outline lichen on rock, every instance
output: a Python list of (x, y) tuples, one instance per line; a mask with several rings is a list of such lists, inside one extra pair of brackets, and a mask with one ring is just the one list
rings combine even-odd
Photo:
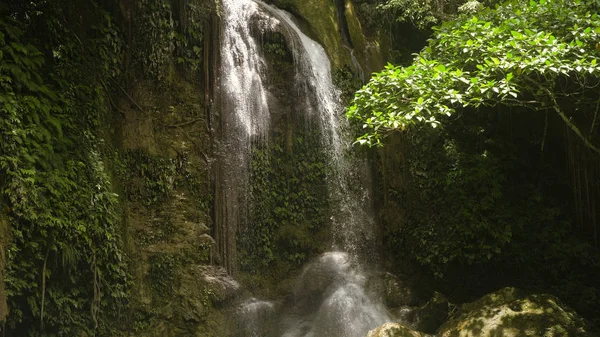
[(417, 331), (412, 330), (405, 326), (399, 323), (386, 323), (381, 326), (373, 330), (368, 333), (367, 337), (428, 337), (428, 335)]
[(474, 302), (463, 305), (457, 315), (442, 326), (439, 332), (439, 337), (495, 337), (499, 336), (510, 337), (532, 336), (541, 337), (584, 337), (591, 336), (586, 330), (586, 322), (573, 311), (565, 306), (554, 296), (546, 294), (537, 294), (529, 295), (515, 288), (505, 288), (487, 295)]

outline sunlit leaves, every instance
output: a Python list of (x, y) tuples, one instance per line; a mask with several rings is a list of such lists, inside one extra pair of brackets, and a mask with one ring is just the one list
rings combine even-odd
[[(594, 12), (594, 4), (561, 0), (511, 2), (492, 10), (488, 9), (472, 17), (465, 16), (436, 28), (434, 38), (429, 41), (429, 45), (416, 56), (412, 65), (408, 67), (387, 66), (383, 71), (375, 75), (367, 85), (357, 92), (352, 106), (347, 111), (348, 118), (359, 120), (365, 130), (360, 143), (372, 145), (381, 144), (380, 139), (391, 130), (404, 130), (414, 124), (428, 124), (434, 127), (440, 124), (442, 116), (451, 116), (459, 107), (502, 104), (527, 105), (534, 108), (546, 105), (548, 89), (553, 90), (558, 77), (568, 77), (575, 80), (591, 76), (598, 79), (600, 70), (597, 59), (600, 55), (599, 39), (600, 19)], [(533, 96), (534, 100), (524, 101), (522, 92)]]

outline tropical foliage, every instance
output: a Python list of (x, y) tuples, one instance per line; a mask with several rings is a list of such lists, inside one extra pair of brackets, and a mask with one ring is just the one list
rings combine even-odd
[[(389, 65), (357, 93), (346, 114), (362, 131), (356, 143), (374, 146), (388, 145), (379, 150), (381, 182), (379, 189), (384, 205), (381, 212), (387, 253), (416, 260), (450, 289), (461, 287), (489, 291), (491, 287), (512, 284), (555, 292), (582, 311), (592, 313), (598, 310), (595, 303), (600, 296), (600, 288), (589, 283), (598, 273), (598, 229), (595, 220), (585, 214), (595, 214), (594, 204), (598, 194), (595, 170), (598, 160), (597, 118), (599, 102), (600, 69), (598, 64), (600, 25), (598, 3), (586, 1), (541, 0), (526, 2), (511, 1), (494, 9), (485, 9), (474, 15), (463, 15), (434, 29), (434, 36), (408, 67)], [(493, 277), (494, 273), (503, 273), (503, 277)]]
[[(7, 327), (30, 326), (29, 333), (36, 335), (43, 331), (60, 335), (74, 335), (84, 332), (92, 334), (96, 331), (105, 334), (115, 328), (106, 324), (106, 318), (117, 312), (127, 295), (128, 283), (127, 263), (121, 244), (117, 195), (113, 192), (102, 158), (99, 138), (95, 131), (103, 110), (104, 83), (118, 74), (118, 57), (121, 46), (118, 32), (107, 13), (98, 8), (93, 9), (95, 20), (87, 37), (90, 44), (84, 46), (75, 32), (60, 19), (65, 15), (60, 3), (31, 5), (36, 8), (13, 8), (13, 14), (0, 17), (0, 136), (0, 181), (2, 198), (8, 203), (12, 243), (7, 254), (6, 284), (10, 310)], [(42, 24), (52, 28), (36, 38), (31, 35)], [(27, 20), (14, 20), (29, 15), (33, 9), (37, 15)], [(49, 42), (36, 46), (37, 38), (47, 38)]]
[(356, 94), (354, 105), (348, 110), (347, 117), (361, 123), (367, 132), (357, 141), (372, 145), (380, 144), (382, 137), (392, 130), (404, 130), (412, 125), (428, 124), (436, 128), (445, 116), (452, 116), (458, 108), (502, 105), (523, 106), (540, 111), (557, 113), (588, 146), (600, 152), (569, 118), (568, 113), (597, 106), (598, 96), (592, 94), (599, 83), (600, 65), (597, 61), (600, 51), (597, 43), (600, 32), (600, 21), (595, 3), (584, 1), (542, 0), (538, 2), (511, 2), (493, 10), (488, 9), (474, 16), (446, 23), (435, 30), (435, 38), (431, 39), (428, 46), (416, 56), (412, 65), (407, 67), (389, 65)]

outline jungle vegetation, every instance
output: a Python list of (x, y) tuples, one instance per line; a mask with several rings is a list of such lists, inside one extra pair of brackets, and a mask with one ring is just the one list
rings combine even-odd
[[(592, 1), (539, 0), (535, 1), (512, 1), (462, 14), (433, 28), (431, 37), (410, 62), (404, 65), (389, 64), (357, 92), (346, 114), (362, 131), (355, 143), (385, 148), (390, 145), (403, 150), (403, 170), (413, 184), (382, 192), (382, 200), (409, 208), (405, 220), (384, 219), (387, 245), (399, 255), (415, 258), (450, 289), (487, 287), (492, 284), (513, 282), (527, 288), (549, 290), (559, 294), (579, 309), (590, 313), (599, 312), (599, 229), (597, 218), (599, 146), (597, 120), (600, 103), (599, 35), (600, 31), (599, 3)], [(432, 18), (420, 22), (419, 27), (436, 20)], [(391, 1), (382, 6), (388, 8), (394, 3), (408, 3)]]
[[(346, 115), (359, 131), (356, 143), (375, 147), (365, 150), (373, 161), (376, 199), (384, 256), (389, 261), (414, 261), (438, 288), (458, 304), (507, 285), (554, 293), (599, 327), (600, 323), (600, 229), (598, 224), (600, 197), (600, 143), (598, 125), (600, 70), (600, 2), (587, 0), (486, 1), (442, 0), (355, 0), (365, 31), (383, 31), (390, 40), (390, 64), (359, 90), (357, 77), (345, 70), (335, 74), (349, 97), (356, 93)], [(167, 87), (176, 69), (198, 78), (209, 73), (206, 20), (214, 12), (209, 1), (191, 1), (186, 8), (182, 1), (42, 0), (0, 2), (0, 251), (0, 264), (9, 312), (0, 317), (2, 331), (18, 331), (30, 336), (116, 336), (126, 333), (116, 323), (118, 317), (131, 317), (133, 277), (122, 210), (126, 198), (152, 208), (170, 195), (176, 170), (198, 184), (185, 169), (184, 160), (158, 159), (136, 150), (116, 155), (105, 129), (113, 122), (111, 116), (124, 114), (116, 103), (121, 98), (136, 110), (143, 110), (127, 91), (137, 82), (150, 81), (159, 91)], [(327, 206), (322, 188), (328, 169), (312, 134), (307, 131), (287, 140), (296, 148), (295, 157), (276, 145), (252, 152), (252, 173), (257, 206), (250, 215), (259, 226), (243, 234), (240, 245), (249, 255), (242, 267), (261, 277), (272, 269), (287, 272), (307, 261), (326, 242)], [(167, 294), (177, 259), (157, 256), (149, 268), (156, 294)], [(119, 187), (119, 181), (141, 174), (138, 188)], [(197, 201), (209, 210), (210, 196), (195, 187)], [(148, 328), (146, 312), (128, 328)], [(271, 44), (271, 58), (286, 52), (276, 44)], [(161, 240), (166, 229), (152, 237), (145, 237), (146, 244)], [(302, 209), (296, 206), (300, 200), (308, 200)], [(207, 249), (205, 260), (213, 259)]]

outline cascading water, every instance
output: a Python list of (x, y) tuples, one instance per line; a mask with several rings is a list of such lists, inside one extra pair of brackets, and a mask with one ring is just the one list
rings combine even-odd
[[(229, 117), (223, 117), (228, 157), (224, 162), (230, 167), (228, 176), (236, 176), (230, 180), (224, 179), (226, 219), (236, 219), (241, 212), (238, 205), (245, 200), (241, 196), (247, 186), (249, 149), (252, 136), (266, 137), (269, 126), (269, 93), (264, 84), (265, 66), (257, 40), (252, 34), (253, 29), (272, 30), (283, 34), (293, 54), (296, 67), (296, 86), (304, 91), (301, 96), (306, 96), (308, 113), (318, 120), (324, 145), (328, 152), (334, 172), (329, 178), (328, 186), (335, 209), (332, 213), (333, 252), (326, 253), (306, 267), (297, 282), (292, 300), (287, 302), (281, 312), (277, 328), (267, 336), (300, 337), (362, 337), (371, 329), (389, 320), (385, 308), (365, 291), (366, 278), (360, 261), (368, 260), (373, 237), (373, 221), (367, 186), (366, 163), (347, 155), (351, 143), (343, 134), (348, 124), (342, 116), (343, 110), (340, 104), (339, 92), (332, 83), (330, 62), (323, 47), (303, 33), (289, 13), (259, 1), (245, 0), (223, 0), (224, 18), (221, 68), (224, 111), (235, 112)], [(240, 311), (247, 314), (243, 322), (254, 322), (250, 316), (272, 312), (270, 302), (253, 300), (242, 305)], [(258, 336), (257, 331), (266, 331), (264, 327), (249, 325), (245, 329), (245, 336)]]
[(221, 55), (221, 111), (234, 112), (221, 116), (221, 131), (222, 137), (220, 166), (217, 170), (217, 177), (216, 216), (217, 220), (215, 238), (217, 242), (221, 262), (227, 269), (230, 274), (235, 274), (236, 256), (236, 233), (241, 224), (245, 221), (247, 210), (244, 206), (247, 202), (248, 171), (250, 148), (253, 137), (264, 138), (268, 135), (270, 117), (266, 90), (263, 81), (265, 66), (258, 43), (252, 36), (250, 23), (256, 23), (266, 29), (278, 22), (263, 13), (255, 1), (223, 0), (223, 23)]
[(267, 100), (267, 93), (263, 80), (265, 64), (261, 56), (259, 44), (252, 36), (250, 23), (262, 24), (264, 29), (272, 28), (278, 22), (263, 13), (256, 2), (249, 1), (223, 0), (224, 18), (222, 57), (222, 86), (231, 110), (235, 111), (236, 121), (230, 121), (243, 131), (244, 141), (249, 145), (248, 138), (255, 135), (265, 136), (268, 132), (270, 118)]
[(330, 61), (323, 47), (303, 33), (289, 13), (278, 8), (256, 1), (264, 8), (280, 21), (286, 30), (290, 39), (299, 76), (297, 80), (306, 82), (304, 86), (308, 88), (306, 95), (314, 95), (314, 105), (313, 109), (317, 111), (322, 135), (334, 169), (329, 185), (334, 203), (337, 207), (332, 218), (332, 230), (334, 237), (333, 248), (345, 251), (356, 257), (360, 254), (365, 254), (372, 246), (374, 221), (372, 215), (369, 192), (367, 174), (368, 168), (365, 162), (347, 155), (352, 143), (345, 133), (348, 126), (347, 120), (342, 116), (343, 108), (340, 103), (340, 93), (332, 82)]

